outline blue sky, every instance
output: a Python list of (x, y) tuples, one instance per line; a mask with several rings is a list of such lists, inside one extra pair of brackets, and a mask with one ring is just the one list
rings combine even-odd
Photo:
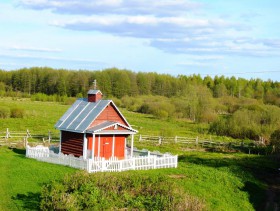
[(1, 9), (0, 16), (0, 69), (9, 70), (35, 66), (46, 66), (55, 68), (97, 70), (111, 67), (124, 68), (135, 71), (166, 73), (175, 76), (179, 74), (187, 75), (196, 74), (215, 76), (220, 75), (248, 78), (260, 78), (264, 80), (270, 79), (280, 81), (280, 17), (279, 13), (280, 1), (272, 0), (248, 0), (244, 1), (238, 0), (159, 0), (155, 1), (145, 0), (18, 0), (12, 1), (2, 0), (0, 4)]

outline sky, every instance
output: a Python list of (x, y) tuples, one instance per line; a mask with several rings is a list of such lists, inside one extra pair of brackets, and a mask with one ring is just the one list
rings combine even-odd
[(280, 81), (280, 1), (276, 0), (226, 0), (131, 0), (0, 0), (0, 69), (9, 70), (14, 70), (26, 67), (47, 67), (77, 70), (100, 70), (113, 67), (131, 70), (137, 72), (154, 72), (174, 75), (172, 76), (199, 74), (203, 77), (208, 75), (212, 77), (216, 75), (229, 77), (234, 76), (248, 79), (255, 78), (266, 80)]

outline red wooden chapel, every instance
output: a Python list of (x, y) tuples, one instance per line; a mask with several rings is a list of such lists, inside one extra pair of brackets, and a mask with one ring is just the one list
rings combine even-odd
[[(81, 98), (76, 100), (76, 101), (59, 120), (56, 124), (55, 127), (60, 130), (60, 152), (67, 154), (72, 154), (77, 157), (82, 156), (86, 159), (96, 157), (102, 157), (106, 159), (112, 157), (116, 157), (119, 159), (126, 159), (126, 140), (129, 135), (131, 135), (131, 148), (133, 148), (133, 143), (134, 135), (137, 131), (133, 129), (119, 110), (112, 100), (103, 100), (101, 91), (97, 90), (89, 90), (87, 98)], [(131, 150), (130, 156), (132, 156), (133, 150)]]

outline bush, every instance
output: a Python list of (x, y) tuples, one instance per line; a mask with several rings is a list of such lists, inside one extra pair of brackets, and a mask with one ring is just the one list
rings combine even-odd
[(280, 129), (276, 130), (271, 134), (270, 140), (270, 143), (273, 149), (273, 152), (276, 153), (280, 153)]
[(24, 109), (20, 108), (12, 108), (11, 111), (11, 118), (23, 118), (24, 117), (24, 113), (25, 113)]
[(141, 98), (137, 97), (133, 97), (125, 96), (123, 97), (122, 97), (121, 101), (122, 105), (121, 105), (122, 107), (127, 109), (127, 110), (136, 112), (137, 111), (140, 109), (143, 103)]
[(3, 119), (11, 117), (10, 116), (10, 109), (6, 107), (0, 107), (0, 118)]
[(155, 114), (153, 115), (159, 119), (167, 119), (168, 117), (168, 112), (164, 110), (160, 109), (156, 110), (155, 110), (153, 114)]
[(110, 173), (101, 173), (91, 174), (84, 172), (78, 172), (73, 175), (67, 176), (60, 182), (53, 182), (44, 186), (42, 190), (41, 199), (41, 210), (126, 210), (188, 210), (192, 209), (199, 210), (203, 209), (202, 203), (193, 197), (187, 195), (180, 187), (176, 187), (170, 178), (157, 175), (151, 176), (147, 176), (143, 173), (138, 172)]
[(150, 109), (148, 104), (146, 103), (145, 103), (139, 108), (138, 112), (146, 114), (150, 112)]
[(117, 107), (120, 107), (122, 103), (120, 99), (114, 97), (110, 97), (110, 98), (114, 103)]

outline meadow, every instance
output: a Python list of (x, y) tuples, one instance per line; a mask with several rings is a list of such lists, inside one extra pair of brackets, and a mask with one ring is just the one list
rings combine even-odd
[[(1, 107), (14, 108), (22, 108), (25, 113), (23, 118), (12, 118), (0, 119), (0, 133), (5, 132), (7, 127), (11, 131), (24, 131), (29, 130), (31, 134), (42, 135), (47, 136), (49, 130), (58, 138), (58, 131), (53, 127), (57, 121), (70, 106), (56, 102), (49, 102), (31, 101), (30, 98), (22, 98), (0, 97), (0, 103)], [(192, 138), (210, 139), (228, 142), (229, 141), (242, 141), (237, 139), (233, 139), (229, 137), (221, 136), (217, 136), (212, 134), (208, 134), (209, 125), (205, 123), (194, 123), (188, 120), (179, 119), (181, 120), (173, 119), (161, 120), (156, 118), (150, 114), (143, 114), (129, 111), (123, 108), (119, 108), (130, 124), (137, 130), (139, 134), (170, 137), (180, 136)]]
[[(161, 169), (144, 171), (140, 171), (139, 174), (149, 176), (162, 175), (167, 176), (179, 187), (183, 187), (186, 192), (193, 197), (197, 197), (207, 210), (252, 210), (265, 207), (265, 193), (268, 184), (265, 181), (265, 175), (274, 175), (276, 166), (275, 163), (267, 157), (263, 156), (254, 155), (223, 153), (195, 152), (184, 152), (178, 151), (180, 154), (178, 168), (174, 169)], [(41, 200), (40, 195), (42, 186), (47, 183), (53, 180), (61, 180), (67, 174), (79, 171), (68, 167), (39, 162), (32, 159), (25, 158), (25, 151), (20, 149), (10, 149), (2, 146), (0, 149), (0, 168), (1, 172), (0, 183), (0, 196), (1, 200), (0, 205), (0, 210), (37, 210)], [(118, 174), (129, 174), (137, 179), (133, 171)]]
[[(164, 152), (168, 151), (179, 155), (178, 169), (161, 169), (144, 171), (140, 171), (139, 174), (152, 177), (156, 175), (162, 175), (166, 176), (179, 187), (183, 188), (185, 192), (199, 200), (205, 210), (254, 210), (275, 207), (273, 203), (267, 204), (267, 191), (271, 185), (271, 178), (279, 178), (277, 168), (279, 168), (278, 163), (269, 156), (255, 155), (251, 155), (240, 153), (221, 152), (191, 151), (170, 145), (160, 147), (154, 146), (145, 146), (136, 142), (136, 146), (140, 148), (144, 147), (151, 150), (158, 150)], [(44, 185), (54, 180), (62, 180), (65, 175), (80, 171), (67, 167), (39, 162), (32, 159), (25, 158), (25, 149), (9, 148), (5, 146), (0, 146), (0, 210), (38, 210), (41, 198), (41, 190)], [(23, 119), (7, 118), (9, 119), (0, 119), (0, 130), (3, 131), (8, 128), (12, 131), (23, 131), (27, 129), (36, 133), (46, 134), (48, 130), (57, 133), (53, 127), (55, 123), (59, 118), (67, 109), (70, 105), (63, 105), (58, 103), (42, 102), (32, 102), (28, 99), (0, 98), (1, 106), (14, 107), (22, 107), (25, 111), (25, 115)], [(154, 135), (177, 135), (194, 137), (199, 136), (209, 136), (205, 131), (206, 125), (197, 125), (187, 121), (181, 121), (179, 122), (174, 120), (162, 121), (155, 119), (150, 115), (139, 114), (122, 110), (123, 114), (127, 119), (140, 133)], [(132, 177), (137, 177), (134, 171), (129, 171), (124, 173), (117, 173), (116, 175), (128, 174)], [(279, 205), (280, 199), (278, 193), (274, 200)]]

